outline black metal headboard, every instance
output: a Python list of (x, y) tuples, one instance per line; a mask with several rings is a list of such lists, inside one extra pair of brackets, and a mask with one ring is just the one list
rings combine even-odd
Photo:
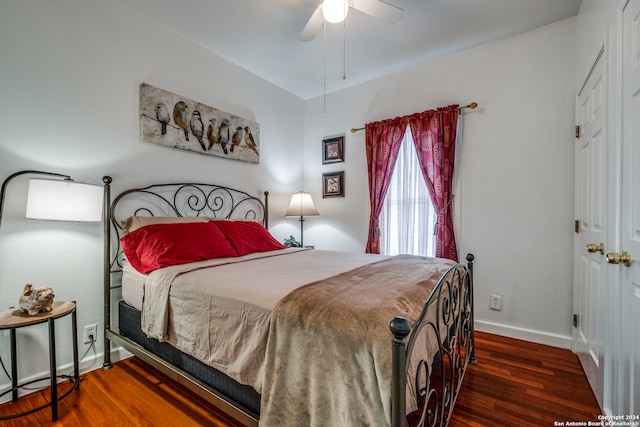
[[(104, 216), (103, 220), (104, 232), (104, 273), (105, 331), (109, 331), (110, 325), (111, 274), (118, 271), (121, 266), (121, 253), (119, 240), (123, 229), (122, 221), (132, 216), (187, 217), (203, 217), (227, 219), (253, 219), (259, 221), (268, 229), (268, 192), (264, 191), (264, 201), (243, 191), (215, 184), (197, 183), (177, 183), (155, 184), (146, 187), (127, 189), (111, 200), (111, 177), (105, 175), (103, 179), (104, 187)], [(105, 334), (105, 366), (110, 366), (109, 345)], [(112, 232), (115, 232), (117, 242), (115, 251), (111, 244)]]
[(196, 183), (172, 183), (168, 184), (156, 184), (145, 187), (126, 190), (114, 198), (110, 207), (110, 219), (118, 231), (122, 229), (121, 221), (131, 216), (205, 217), (231, 219), (254, 219), (268, 227), (268, 217), (266, 207), (268, 192), (265, 192), (265, 204), (258, 198), (250, 195), (246, 192), (219, 185)]

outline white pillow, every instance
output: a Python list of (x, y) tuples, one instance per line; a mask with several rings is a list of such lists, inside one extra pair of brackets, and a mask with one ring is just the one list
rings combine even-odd
[(207, 222), (211, 219), (207, 217), (167, 217), (145, 216), (132, 216), (122, 221), (123, 235), (125, 235), (144, 226), (155, 224), (189, 223), (194, 222)]

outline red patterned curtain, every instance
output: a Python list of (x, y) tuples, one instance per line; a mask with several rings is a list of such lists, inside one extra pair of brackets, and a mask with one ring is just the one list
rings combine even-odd
[(368, 237), (366, 252), (380, 254), (379, 218), (395, 165), (399, 150), (407, 125), (406, 119), (402, 118), (366, 124), (365, 128), (366, 134), (366, 151), (368, 170), (369, 186), (371, 209)]
[(459, 108), (458, 104), (446, 107), (415, 114), (408, 117), (411, 131), (422, 172), (433, 204), (438, 213), (437, 220), (437, 228), (436, 257), (458, 261), (457, 248), (454, 234), (453, 213), (452, 207), (456, 136)]

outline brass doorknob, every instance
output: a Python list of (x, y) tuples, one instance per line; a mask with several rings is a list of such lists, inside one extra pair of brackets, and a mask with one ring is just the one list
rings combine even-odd
[(613, 264), (618, 264), (623, 263), (628, 268), (631, 264), (631, 258), (629, 253), (625, 251), (620, 252), (622, 253), (613, 252), (607, 254), (607, 259), (608, 263)]
[(599, 252), (602, 254), (604, 254), (604, 245), (605, 244), (601, 243), (598, 245), (594, 243), (591, 243), (586, 245), (587, 251), (591, 253)]

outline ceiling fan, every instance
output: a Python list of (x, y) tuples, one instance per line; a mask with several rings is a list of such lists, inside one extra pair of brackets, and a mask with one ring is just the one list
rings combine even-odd
[(398, 22), (402, 17), (404, 10), (400, 8), (379, 0), (324, 0), (315, 10), (299, 36), (299, 39), (303, 41), (309, 41), (313, 39), (322, 26), (325, 20), (334, 23), (342, 22), (346, 18), (349, 8), (353, 8), (373, 17), (384, 21), (390, 24)]

